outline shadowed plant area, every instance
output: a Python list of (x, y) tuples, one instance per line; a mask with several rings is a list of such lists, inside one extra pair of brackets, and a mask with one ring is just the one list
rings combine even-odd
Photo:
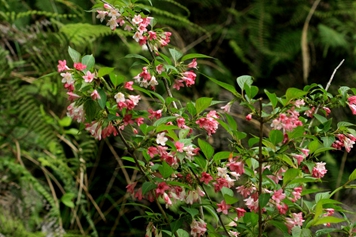
[(356, 141), (355, 118), (356, 113), (355, 64), (356, 5), (354, 1), (308, 1), (256, 0), (252, 1), (184, 0), (96, 0), (0, 1), (0, 236), (150, 236), (252, 236), (306, 236), (356, 236), (356, 207), (353, 201), (356, 196), (355, 152), (352, 147)]

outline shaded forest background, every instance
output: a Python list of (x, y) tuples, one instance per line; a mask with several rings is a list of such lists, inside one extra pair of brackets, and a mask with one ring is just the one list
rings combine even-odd
[[(141, 205), (127, 206), (130, 197), (124, 188), (137, 173), (128, 167), (129, 163), (122, 159), (125, 153), (119, 139), (113, 138), (98, 142), (81, 130), (80, 126), (66, 117), (66, 106), (69, 104), (59, 76), (56, 72), (58, 60), (69, 59), (67, 52), (68, 45), (84, 54), (93, 54), (98, 65), (115, 67), (117, 75), (130, 79), (140, 71), (139, 67), (132, 66), (133, 61), (123, 57), (130, 53), (143, 53), (130, 34), (121, 30), (112, 31), (96, 19), (95, 13), (89, 11), (95, 1), (79, 0), (26, 0), (0, 0), (0, 194), (0, 234), (7, 236), (52, 236), (64, 234), (68, 236), (144, 236), (143, 219), (136, 218), (145, 213)], [(288, 87), (302, 88), (306, 84), (317, 83), (325, 86), (336, 66), (345, 58), (344, 63), (337, 73), (330, 89), (331, 92), (341, 85), (356, 87), (356, 2), (351, 0), (339, 0), (317, 1), (315, 12), (311, 10), (315, 1), (307, 0), (243, 0), (152, 0), (152, 7), (147, 0), (137, 2), (173, 34), (171, 44), (184, 52), (197, 52), (212, 56), (215, 60), (199, 60), (201, 73), (234, 85), (237, 76), (249, 74), (254, 77), (256, 85), (271, 92), (282, 95)], [(327, 162), (328, 174), (324, 188), (333, 189), (341, 184), (355, 167), (355, 151), (348, 154), (331, 152), (321, 158)], [(222, 100), (229, 99), (219, 87), (199, 76), (196, 87), (184, 90), (176, 96), (185, 101), (202, 96), (209, 96)], [(356, 121), (349, 111), (342, 111), (331, 108), (335, 117)], [(346, 203), (356, 197), (349, 193), (343, 193), (336, 197)], [(216, 140), (215, 147), (219, 150), (220, 143)], [(235, 107), (236, 114), (242, 111)], [(302, 42), (303, 35), (307, 41)], [(310, 13), (310, 21), (306, 21)]]

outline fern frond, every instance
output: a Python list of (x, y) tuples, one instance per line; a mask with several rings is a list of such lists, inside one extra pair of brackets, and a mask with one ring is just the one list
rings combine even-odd
[(1, 12), (0, 10), (0, 16), (1, 16), (0, 20), (2, 20), (10, 23), (20, 19), (26, 17), (37, 15), (44, 16), (49, 18), (66, 19), (78, 17), (77, 15), (73, 14), (59, 14), (57, 13), (44, 11), (30, 10), (31, 11), (21, 12), (14, 12), (16, 11), (8, 12)]

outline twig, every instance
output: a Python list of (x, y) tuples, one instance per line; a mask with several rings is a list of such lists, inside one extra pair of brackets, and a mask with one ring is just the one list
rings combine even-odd
[[(263, 129), (264, 121), (262, 115), (262, 98), (260, 98), (259, 101), (259, 113), (260, 127), (259, 132), (260, 130), (259, 139), (259, 155), (258, 153), (259, 160), (258, 158), (259, 165), (258, 169), (259, 181), (258, 196), (260, 197), (262, 194), (262, 168), (263, 162), (262, 145), (263, 133)], [(261, 237), (262, 237), (263, 232), (262, 225), (262, 208), (260, 204), (258, 206), (258, 222), (259, 232), (258, 236)]]

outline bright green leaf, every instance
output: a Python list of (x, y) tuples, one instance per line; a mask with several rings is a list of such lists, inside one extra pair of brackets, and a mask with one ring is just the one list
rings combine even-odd
[(245, 85), (246, 84), (250, 86), (251, 86), (253, 82), (253, 77), (252, 77), (248, 75), (245, 75), (238, 77), (236, 80), (238, 84), (242, 91), (243, 89), (244, 91)]
[(72, 200), (75, 196), (75, 194), (71, 193), (66, 193), (62, 196), (61, 200), (63, 204), (71, 208), (75, 208), (73, 207), (75, 206), (73, 201)]
[(268, 97), (271, 103), (273, 108), (275, 108), (277, 106), (278, 102), (278, 101), (277, 97), (275, 93), (271, 93), (269, 92), (265, 89), (264, 91), (265, 93)]
[(329, 223), (338, 223), (346, 221), (345, 219), (339, 218), (332, 216), (326, 216), (328, 217), (323, 217), (317, 220), (313, 225), (316, 226), (314, 225), (319, 225)]
[(68, 48), (68, 52), (73, 62), (76, 63), (80, 62), (80, 55), (81, 57), (80, 53), (75, 50), (69, 46)]
[(169, 48), (169, 51), (172, 57), (175, 62), (179, 62), (177, 61), (182, 57), (182, 53), (181, 53), (175, 49), (173, 48)]
[(95, 57), (94, 59), (93, 55), (87, 55), (83, 56), (83, 57), (81, 61), (82, 63), (83, 64), (87, 66), (83, 71), (85, 72), (93, 69), (93, 68), (95, 64)]
[(202, 54), (192, 53), (193, 54), (188, 54), (182, 57), (181, 61), (184, 61), (195, 58), (213, 58), (213, 57), (206, 55)]
[(202, 97), (200, 97), (200, 98), (196, 100), (195, 106), (197, 114), (201, 113), (204, 110), (209, 107), (212, 101), (212, 98)]
[(350, 175), (348, 179), (350, 181), (352, 181), (356, 179), (356, 168)]
[(279, 130), (271, 130), (269, 134), (269, 140), (275, 145), (276, 145), (281, 142), (282, 142), (284, 137), (282, 132)]
[(173, 174), (174, 170), (173, 169), (170, 165), (167, 164), (167, 162), (163, 161), (161, 166), (158, 168), (160, 169), (158, 169), (163, 178), (165, 178), (165, 179), (169, 177)]
[(124, 77), (122, 76), (117, 75), (113, 72), (112, 71), (109, 75), (111, 81), (114, 86), (116, 87), (124, 82)]
[(70, 125), (72, 121), (72, 118), (70, 117), (64, 117), (58, 121), (59, 125), (62, 127), (66, 127)]
[(111, 67), (101, 67), (98, 72), (98, 77), (102, 77), (106, 75), (108, 75), (115, 69)]
[(207, 159), (209, 160), (213, 155), (214, 153), (214, 148), (207, 142), (201, 139), (198, 139), (198, 144), (201, 150), (206, 158)]
[(129, 54), (124, 57), (126, 58), (133, 58), (140, 59), (144, 61), (148, 64), (151, 62), (148, 60), (148, 59), (141, 55), (137, 54)]
[(239, 200), (238, 198), (225, 194), (224, 197), (225, 203), (229, 205), (237, 203)]
[(300, 174), (300, 170), (298, 169), (290, 168), (292, 169), (288, 169), (285, 173), (283, 179), (283, 184), (285, 185), (290, 181), (294, 179)]

